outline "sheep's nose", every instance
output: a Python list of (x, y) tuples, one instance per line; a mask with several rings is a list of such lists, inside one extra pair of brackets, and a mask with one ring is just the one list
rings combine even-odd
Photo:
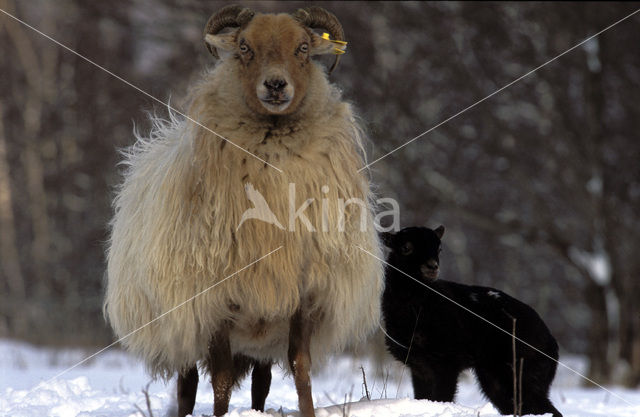
[(283, 79), (272, 79), (264, 82), (264, 85), (269, 91), (274, 92), (279, 92), (283, 90), (287, 85), (287, 82)]
[(426, 264), (429, 269), (433, 270), (437, 270), (438, 268), (438, 262), (432, 259), (428, 261), (427, 264)]

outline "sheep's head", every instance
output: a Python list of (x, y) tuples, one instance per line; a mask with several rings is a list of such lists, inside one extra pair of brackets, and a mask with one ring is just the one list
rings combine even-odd
[(441, 248), (441, 241), (445, 230), (444, 226), (440, 226), (434, 230), (424, 227), (411, 227), (405, 228), (394, 234), (389, 232), (383, 233), (381, 235), (383, 243), (391, 250), (389, 254), (389, 263), (395, 267), (419, 280), (426, 283), (436, 280), (439, 274), (439, 256)]
[[(314, 55), (332, 53), (335, 47), (332, 43), (313, 32), (310, 28), (323, 28), (336, 40), (343, 40), (342, 27), (334, 15), (319, 7), (311, 7), (299, 10), (292, 14), (257, 14), (249, 9), (238, 6), (227, 6), (211, 16), (205, 28), (205, 42), (212, 55), (217, 58), (236, 60), (238, 67), (245, 101), (250, 108), (260, 114), (273, 115), (284, 115), (294, 113), (308, 92), (311, 69), (310, 57)], [(235, 30), (221, 34), (222, 30), (231, 27)], [(331, 69), (337, 64), (337, 57)]]

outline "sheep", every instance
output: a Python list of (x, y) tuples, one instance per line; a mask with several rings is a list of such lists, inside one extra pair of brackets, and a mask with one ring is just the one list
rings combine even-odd
[[(561, 417), (561, 413), (554, 407), (548, 398), (549, 389), (555, 374), (558, 355), (558, 345), (543, 321), (531, 307), (498, 290), (486, 287), (465, 285), (437, 279), (439, 272), (439, 254), (444, 227), (440, 226), (434, 230), (422, 227), (405, 228), (397, 233), (386, 233), (383, 237), (384, 243), (390, 250), (386, 272), (386, 282), (383, 298), (383, 317), (388, 335), (386, 339), (387, 348), (394, 358), (406, 364), (411, 370), (415, 398), (449, 402), (453, 401), (460, 372), (467, 368), (473, 368), (483, 392), (502, 414), (511, 414), (514, 410), (512, 327), (516, 319), (516, 337), (548, 355), (548, 357), (518, 341), (516, 349), (516, 376), (522, 362), (522, 378), (516, 391), (521, 397), (519, 415), (552, 413), (554, 417)], [(506, 331), (501, 331), (462, 308), (470, 310)]]
[[(323, 67), (310, 56), (337, 52), (335, 43), (313, 32), (311, 28), (325, 29), (335, 41), (345, 38), (338, 18), (320, 7), (301, 9), (292, 14), (262, 14), (237, 6), (227, 6), (211, 16), (205, 28), (205, 45), (218, 61), (189, 92), (187, 119), (171, 115), (169, 120), (153, 119), (153, 127), (148, 137), (137, 136), (137, 142), (126, 152), (124, 178), (116, 193), (107, 258), (105, 317), (126, 348), (143, 359), (152, 376), (167, 379), (178, 373), (178, 415), (183, 416), (193, 412), (199, 365), (211, 373), (215, 416), (227, 413), (232, 388), (249, 368), (254, 367), (253, 407), (264, 407), (272, 362), (288, 363), (295, 381), (301, 415), (314, 416), (309, 371), (317, 369), (328, 355), (363, 340), (379, 326), (383, 271), (382, 263), (356, 246), (381, 256), (382, 250), (374, 225), (372, 192), (364, 166), (363, 135), (350, 104), (342, 100), (340, 90), (329, 82)], [(248, 190), (261, 195), (282, 226), (242, 217), (253, 206), (244, 194)], [(151, 321), (178, 305), (176, 309), (156, 320)]]

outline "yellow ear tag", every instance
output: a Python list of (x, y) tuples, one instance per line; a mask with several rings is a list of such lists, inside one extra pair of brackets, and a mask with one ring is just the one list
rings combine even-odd
[(334, 44), (334, 48), (332, 52), (337, 55), (340, 55), (346, 53), (347, 42), (338, 40), (331, 40), (330, 37), (329, 33), (322, 33), (322, 38), (329, 41)]

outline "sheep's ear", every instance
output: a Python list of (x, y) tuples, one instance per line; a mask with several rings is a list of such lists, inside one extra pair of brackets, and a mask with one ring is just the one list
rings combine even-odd
[(224, 59), (228, 56), (232, 54), (236, 47), (235, 39), (236, 40), (235, 32), (227, 32), (229, 33), (215, 34), (217, 35), (210, 34), (206, 34), (204, 40), (209, 50), (213, 56), (219, 58)]
[(311, 39), (310, 50), (310, 55), (317, 55), (330, 54), (335, 53), (336, 44), (335, 44), (330, 40), (324, 38), (316, 33), (310, 32)]
[(380, 235), (381, 240), (384, 245), (385, 246), (391, 249), (394, 247), (395, 234), (394, 234), (390, 232), (382, 232), (378, 235)]
[(439, 239), (442, 239), (443, 235), (444, 235), (445, 229), (443, 225), (440, 225), (439, 227), (434, 230), (435, 234), (437, 235)]

